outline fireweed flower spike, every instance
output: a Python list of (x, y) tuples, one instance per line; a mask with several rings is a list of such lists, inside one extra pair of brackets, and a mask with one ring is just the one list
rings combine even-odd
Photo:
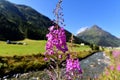
[[(58, 0), (58, 5), (57, 3), (56, 7), (53, 12), (54, 12), (54, 14), (56, 18), (56, 20), (54, 22), (53, 27), (52, 25), (49, 29), (48, 27), (49, 33), (45, 36), (47, 37), (47, 41), (45, 49), (46, 49), (45, 56), (45, 61), (49, 61), (47, 60), (54, 62), (55, 64), (55, 69), (50, 63), (49, 67), (50, 65), (51, 69), (54, 69), (49, 71), (54, 71), (53, 76), (51, 73), (50, 75), (52, 79), (50, 80), (63, 80), (59, 78), (63, 77), (63, 78), (65, 77), (61, 76), (61, 72), (59, 71), (61, 71), (59, 67), (60, 64), (61, 66), (62, 59), (64, 56), (62, 55), (65, 55), (66, 56), (66, 54), (59, 54), (60, 50), (62, 53), (66, 53), (68, 50), (68, 48), (66, 42), (66, 36), (65, 31), (63, 27), (59, 27), (63, 25), (64, 19), (61, 17), (63, 17), (62, 8), (61, 6), (62, 0)], [(67, 56), (68, 58), (66, 60), (66, 73), (70, 74), (69, 76), (68, 74), (67, 80), (73, 80), (75, 79), (74, 76), (81, 76), (82, 72), (81, 68), (80, 67), (79, 61), (78, 59), (74, 59), (70, 57), (70, 55)], [(65, 78), (64, 80), (66, 80)], [(52, 55), (54, 56), (51, 56)]]
[[(58, 80), (60, 79), (60, 72), (58, 71), (61, 71), (57, 68), (59, 68), (59, 60), (62, 60), (62, 55), (61, 55), (57, 52), (60, 51), (64, 53), (67, 51), (68, 51), (67, 45), (66, 42), (66, 37), (64, 28), (60, 27), (57, 26), (59, 25), (53, 25), (55, 26), (50, 26), (52, 27), (48, 28), (49, 32), (46, 36), (47, 38), (46, 49), (45, 56), (47, 56), (43, 59), (46, 61), (49, 60), (54, 62), (57, 69), (57, 71), (54, 70), (55, 74), (56, 72), (56, 76), (54, 75), (52, 75), (56, 77), (55, 80), (57, 79)], [(50, 64), (50, 68), (51, 66), (53, 70), (54, 69), (53, 64)], [(55, 59), (49, 56), (54, 55), (56, 58)]]
[(67, 50), (68, 51), (67, 45), (66, 42), (66, 37), (64, 29), (60, 27), (59, 27), (57, 30), (55, 26), (51, 26), (49, 29), (50, 32), (46, 35), (46, 36), (48, 40), (46, 44), (46, 53), (44, 53), (50, 55), (54, 54), (54, 47), (56, 47), (56, 49), (63, 52), (64, 54)]

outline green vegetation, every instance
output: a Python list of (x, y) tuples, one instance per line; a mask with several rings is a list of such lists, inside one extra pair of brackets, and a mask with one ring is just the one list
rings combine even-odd
[(28, 39), (21, 41), (16, 41), (19, 42), (23, 42), (27, 44), (25, 45), (11, 44), (6, 44), (6, 42), (2, 42), (1, 40), (0, 44), (0, 56), (8, 56), (21, 55), (19, 56), (25, 55), (29, 55), (33, 54), (44, 53), (45, 51), (45, 45), (46, 41), (44, 40), (29, 40)]
[[(19, 56), (26, 55), (39, 54), (39, 53), (43, 54), (45, 51), (45, 47), (46, 41), (44, 40), (34, 40), (24, 39), (26, 40), (18, 41), (16, 42), (20, 42), (27, 43), (25, 45), (11, 44), (6, 44), (6, 42), (0, 41), (0, 56), (8, 56), (21, 55)], [(84, 46), (80, 46), (79, 44), (75, 44), (74, 49), (73, 51), (77, 51), (77, 52), (85, 50), (87, 51), (92, 49), (90, 47), (86, 45)], [(68, 43), (68, 46), (70, 46), (70, 43)]]
[[(0, 57), (0, 62), (3, 62), (1, 63), (0, 64), (0, 72), (1, 72), (0, 74), (1, 76), (5, 73), (13, 74), (19, 72), (17, 73), (26, 72), (31, 70), (35, 70), (35, 72), (30, 72), (32, 73), (24, 76), (22, 76), (18, 79), (27, 79), (31, 77), (36, 77), (36, 76), (40, 78), (38, 79), (42, 79), (42, 77), (47, 77), (44, 71), (43, 70), (46, 66), (47, 68), (47, 63), (44, 62), (43, 57), (45, 56), (38, 54), (37, 55), (25, 56), (21, 56), (5, 57)], [(120, 71), (116, 70), (116, 66), (113, 68), (110, 67), (116, 65), (114, 62), (115, 60), (111, 54), (111, 51), (105, 51), (105, 52), (110, 58), (112, 62), (111, 62), (110, 66), (107, 67), (103, 73), (103, 75), (102, 73), (99, 77), (95, 77), (95, 79), (90, 79), (89, 76), (87, 80), (119, 80), (120, 78), (119, 74), (120, 72)], [(81, 52), (79, 55), (89, 53), (86, 51), (87, 52), (82, 51)], [(120, 59), (119, 56), (118, 58)], [(41, 70), (43, 71), (38, 71)], [(90, 52), (89, 54), (91, 54)], [(15, 77), (14, 79), (16, 79)]]
[[(6, 44), (6, 42), (1, 41), (0, 44), (1, 45), (0, 48), (0, 73), (1, 71), (0, 76), (1, 77), (7, 75), (18, 73), (22, 73), (30, 71), (42, 70), (47, 67), (48, 64), (49, 63), (44, 61), (44, 57), (43, 53), (45, 52), (45, 45), (46, 41), (44, 40), (33, 40), (25, 39), (27, 40), (17, 41), (18, 42), (25, 42), (26, 44), (26, 45), (10, 44)], [(81, 59), (93, 53), (93, 52), (90, 47), (86, 45), (84, 46), (82, 46), (78, 44), (73, 44), (73, 51), (70, 46), (72, 44), (68, 43), (69, 49), (71, 53), (71, 54), (75, 55), (74, 52), (76, 52), (77, 56)]]
[[(119, 80), (120, 78), (119, 74), (120, 76), (120, 50), (115, 50), (117, 49), (110, 51), (106, 50), (108, 51), (105, 51), (108, 57), (109, 55), (111, 62), (109, 66), (107, 67), (106, 68), (102, 75), (100, 75), (99, 79), (96, 80)], [(116, 51), (118, 52), (116, 57), (115, 54), (116, 54), (115, 51)]]
[[(1, 74), (0, 72), (0, 77), (2, 77), (6, 75), (11, 75), (12, 76), (14, 74), (19, 73), (23, 73), (31, 71), (42, 70), (46, 68), (47, 68), (47, 67), (49, 64), (49, 62), (45, 62), (44, 60), (44, 56), (40, 54), (36, 54), (34, 55), (24, 55), (20, 56), (16, 55), (15, 56), (11, 56), (7, 57), (9, 56), (0, 57), (0, 70)], [(92, 54), (93, 52), (86, 51), (86, 53), (83, 52), (85, 51), (82, 51), (78, 53), (77, 54), (80, 59), (87, 56), (88, 55)]]
[(23, 56), (16, 56), (18, 55), (11, 57), (0, 57), (0, 70), (1, 74), (0, 72), (0, 77), (2, 77), (6, 75), (12, 75), (18, 73), (29, 72), (27, 71), (41, 70), (45, 68), (46, 68), (47, 65), (45, 61), (44, 60), (44, 56), (40, 54), (36, 54), (38, 55)]

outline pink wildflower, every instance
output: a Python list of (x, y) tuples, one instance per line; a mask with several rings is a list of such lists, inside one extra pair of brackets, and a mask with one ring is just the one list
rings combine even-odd
[(47, 50), (46, 54), (50, 55), (54, 54), (54, 47), (55, 47), (59, 50), (65, 53), (67, 51), (68, 51), (67, 45), (66, 42), (66, 37), (64, 29), (60, 27), (61, 28), (56, 29), (55, 26), (51, 26), (49, 29), (50, 32), (45, 36), (49, 39), (48, 40), (46, 44), (46, 52)]
[(111, 65), (110, 68), (110, 70), (114, 70), (114, 66)]
[(80, 74), (81, 72), (82, 74), (82, 71), (79, 64), (79, 60), (77, 58), (76, 60), (72, 59), (67, 59), (66, 70), (66, 72), (69, 72), (78, 70)]
[(47, 61), (48, 59), (49, 58), (45, 57), (44, 60)]
[(112, 53), (114, 57), (118, 57), (120, 55), (120, 51), (115, 50), (115, 51), (112, 52)]
[[(79, 76), (80, 79), (82, 76), (82, 70), (79, 64), (79, 60), (78, 59), (74, 59), (68, 58), (66, 61), (66, 77), (67, 79), (72, 80), (73, 77), (75, 77)], [(69, 58), (69, 55), (68, 56)]]
[(67, 59), (66, 68), (66, 72), (68, 72), (72, 70), (73, 69), (72, 64), (73, 66), (73, 60), (71, 59)]
[(117, 70), (120, 71), (120, 64), (117, 66)]

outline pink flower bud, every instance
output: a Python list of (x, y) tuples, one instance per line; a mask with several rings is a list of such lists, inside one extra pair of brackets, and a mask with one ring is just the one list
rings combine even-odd
[(62, 59), (62, 55), (59, 55), (59, 59)]
[(49, 58), (45, 57), (44, 60), (47, 61), (48, 59)]

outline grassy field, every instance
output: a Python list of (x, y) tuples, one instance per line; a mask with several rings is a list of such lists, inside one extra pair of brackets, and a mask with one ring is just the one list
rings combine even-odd
[(17, 42), (24, 42), (28, 45), (24, 45), (12, 44), (6, 44), (6, 42), (0, 42), (0, 56), (6, 56), (21, 55), (27, 55), (34, 54), (43, 53), (45, 50), (45, 45), (46, 41), (42, 40), (31, 40), (25, 39), (27, 40), (19, 41)]
[[(45, 47), (46, 41), (44, 40), (33, 40), (25, 39), (27, 40), (19, 41), (17, 42), (24, 42), (28, 45), (24, 45), (12, 44), (6, 44), (6, 42), (0, 41), (0, 56), (7, 56), (22, 55), (28, 55), (41, 53), (42, 55), (45, 51)], [(77, 51), (77, 52), (85, 50), (87, 51), (91, 49), (90, 48), (89, 46), (81, 46), (77, 44), (75, 44), (75, 46), (71, 49), (69, 46), (69, 50), (72, 51)], [(68, 47), (70, 44), (71, 43), (68, 43)]]

